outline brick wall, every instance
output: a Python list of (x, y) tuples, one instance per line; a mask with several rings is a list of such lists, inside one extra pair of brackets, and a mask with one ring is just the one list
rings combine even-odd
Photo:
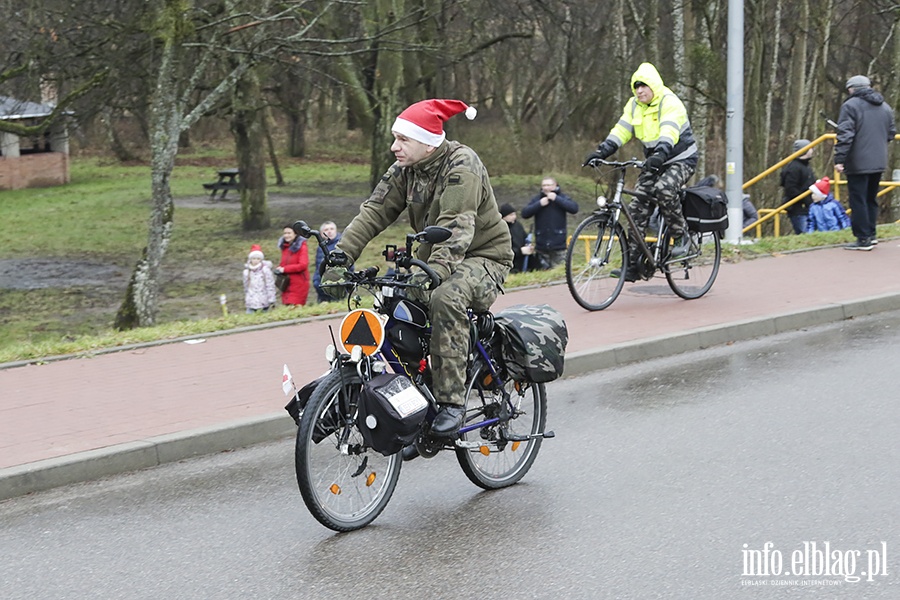
[(68, 155), (60, 152), (29, 154), (18, 157), (0, 157), (0, 188), (9, 190), (36, 187), (51, 187), (65, 184), (70, 182)]

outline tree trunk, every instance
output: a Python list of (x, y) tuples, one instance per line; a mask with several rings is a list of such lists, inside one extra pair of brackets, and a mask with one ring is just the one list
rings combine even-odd
[(114, 327), (119, 330), (155, 325), (158, 307), (160, 266), (170, 239), (173, 222), (174, 205), (170, 184), (170, 178), (174, 167), (180, 133), (181, 117), (176, 95), (178, 88), (176, 80), (179, 41), (173, 36), (168, 36), (164, 43), (155, 92), (151, 105), (151, 184), (153, 200), (147, 244), (136, 266), (126, 291), (126, 297), (115, 318)]
[(261, 123), (267, 144), (267, 148), (270, 160), (272, 164), (275, 176), (277, 186), (284, 186), (284, 179), (280, 167), (274, 142), (271, 133), (271, 124), (273, 120), (267, 106), (263, 111)]
[(769, 158), (770, 146), (767, 133), (772, 131), (772, 124), (774, 97), (778, 80), (779, 66), (780, 37), (782, 25), (782, 0), (776, 0), (773, 29), (773, 37), (771, 47), (771, 59), (769, 63), (769, 75), (766, 95), (764, 132), (767, 137), (767, 142), (763, 149), (763, 158), (762, 165), (767, 168), (770, 164)]
[[(389, 151), (393, 139), (391, 128), (396, 117), (403, 108), (400, 93), (403, 82), (403, 62), (401, 53), (389, 50), (379, 50), (377, 54), (373, 94), (375, 104), (373, 134), (371, 142), (370, 169), (370, 183), (373, 188), (394, 161), (393, 157)], [(404, 0), (374, 0), (371, 4), (380, 20), (375, 20), (383, 30), (394, 25), (395, 16), (404, 14)], [(385, 45), (393, 42), (402, 47), (405, 41), (402, 36), (405, 29), (385, 36)]]
[(234, 89), (233, 106), (232, 131), (234, 135), (240, 175), (240, 187), (243, 230), (248, 231), (267, 229), (271, 224), (266, 199), (265, 156), (264, 152), (265, 140), (263, 121), (264, 116), (259, 79), (255, 71), (250, 70), (239, 79)]

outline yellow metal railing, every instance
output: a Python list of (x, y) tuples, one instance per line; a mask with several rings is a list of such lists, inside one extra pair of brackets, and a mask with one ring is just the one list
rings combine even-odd
[[(788, 202), (776, 208), (763, 208), (757, 210), (759, 217), (756, 221), (743, 228), (741, 233), (746, 233), (755, 229), (756, 237), (762, 237), (762, 225), (768, 221), (772, 221), (774, 229), (773, 233), (774, 237), (780, 237), (780, 215), (786, 214), (788, 208), (801, 201), (810, 195), (810, 190), (806, 190)], [(836, 134), (828, 133), (820, 136), (804, 147), (793, 153), (749, 180), (742, 185), (742, 191), (745, 191), (761, 180), (782, 168), (796, 158), (826, 141), (831, 140), (836, 140)], [(841, 201), (840, 188), (848, 183), (841, 177), (841, 173), (834, 171), (831, 183), (835, 190), (834, 195), (837, 200)], [(878, 194), (879, 198), (900, 186), (900, 181), (881, 181), (879, 185), (883, 188)], [(584, 241), (586, 262), (590, 260), (590, 242), (595, 241), (597, 236), (591, 235), (580, 235), (578, 241)], [(900, 134), (896, 134), (894, 140), (900, 140)], [(648, 241), (656, 241), (656, 238), (647, 237)], [(851, 210), (847, 209), (848, 215)], [(571, 235), (567, 243), (571, 240)]]
[[(591, 249), (592, 245), (591, 242), (597, 241), (597, 236), (590, 234), (583, 234), (578, 236), (578, 241), (584, 242), (585, 262), (589, 262), (591, 258)], [(658, 239), (656, 236), (645, 236), (645, 243), (650, 244), (656, 243)], [(567, 246), (571, 242), (572, 236), (567, 237)], [(608, 239), (608, 236), (604, 236), (604, 240)]]
[[(801, 201), (810, 195), (810, 191), (806, 190), (788, 202), (774, 209), (758, 209), (759, 219), (742, 229), (743, 233), (756, 229), (756, 237), (762, 237), (762, 224), (771, 219), (774, 225), (774, 237), (780, 237), (780, 221), (779, 216), (786, 213), (786, 209)], [(746, 191), (753, 185), (789, 163), (796, 158), (804, 154), (811, 149), (828, 140), (836, 140), (836, 134), (831, 133), (821, 135), (806, 146), (788, 156), (782, 160), (746, 182), (742, 186), (742, 191)], [(834, 171), (831, 184), (835, 189), (835, 198), (840, 201), (841, 197), (840, 192), (841, 186), (846, 185), (846, 180), (841, 178), (841, 173)], [(900, 182), (890, 181), (881, 181), (879, 185), (884, 188), (878, 193), (879, 197), (888, 193), (900, 185)], [(900, 140), (900, 134), (896, 134), (894, 140)]]

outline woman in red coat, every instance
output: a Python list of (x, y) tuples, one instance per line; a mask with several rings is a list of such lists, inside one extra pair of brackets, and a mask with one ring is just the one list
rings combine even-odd
[(289, 286), (282, 294), (282, 301), (284, 305), (305, 305), (308, 297), (310, 282), (308, 267), (309, 263), (308, 248), (305, 239), (298, 237), (290, 226), (284, 226), (283, 235), (277, 243), (281, 251), (281, 259), (279, 266), (275, 268), (275, 273), (283, 273), (289, 276)]

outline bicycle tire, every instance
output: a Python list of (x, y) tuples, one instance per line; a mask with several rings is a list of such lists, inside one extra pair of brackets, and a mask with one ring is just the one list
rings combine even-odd
[[(518, 482), (530, 469), (539, 451), (543, 438), (537, 437), (522, 441), (503, 441), (501, 433), (501, 427), (518, 436), (543, 433), (546, 422), (546, 391), (543, 384), (519, 384), (510, 380), (504, 386), (514, 407), (509, 420), (461, 434), (459, 439), (463, 443), (471, 443), (472, 447), (456, 447), (456, 456), (463, 471), (474, 484), (486, 490), (497, 489), (510, 486)], [(466, 423), (478, 422), (504, 413), (504, 398), (500, 390), (484, 390), (476, 383), (482, 379), (484, 371), (479, 371), (472, 379), (468, 386), (466, 406)]]
[[(386, 507), (397, 484), (402, 464), (399, 452), (386, 457), (370, 448), (366, 448), (353, 418), (349, 426), (344, 419), (350, 405), (354, 407), (363, 384), (360, 376), (354, 371), (333, 371), (321, 381), (311, 396), (302, 414), (296, 440), (295, 467), (298, 485), (305, 504), (313, 517), (323, 525), (335, 531), (344, 532), (359, 529), (371, 523)], [(339, 442), (346, 429), (347, 441), (352, 451), (344, 453)]]
[[(696, 232), (690, 231), (690, 236), (697, 250), (683, 259), (668, 260), (662, 267), (671, 290), (683, 299), (697, 299), (706, 294), (711, 288), (717, 276), (721, 260), (721, 244), (719, 232)], [(666, 235), (666, 248), (671, 248), (675, 242), (673, 236)]]
[[(577, 226), (568, 246), (566, 256), (566, 279), (571, 295), (580, 306), (591, 311), (603, 310), (612, 304), (621, 292), (625, 281), (622, 275), (627, 270), (627, 246), (624, 230), (618, 222), (611, 222), (610, 214), (594, 214), (583, 221)], [(582, 247), (578, 237), (582, 235), (596, 235), (596, 239), (586, 252), (581, 252)], [(619, 269), (619, 276), (614, 276), (612, 271)]]

